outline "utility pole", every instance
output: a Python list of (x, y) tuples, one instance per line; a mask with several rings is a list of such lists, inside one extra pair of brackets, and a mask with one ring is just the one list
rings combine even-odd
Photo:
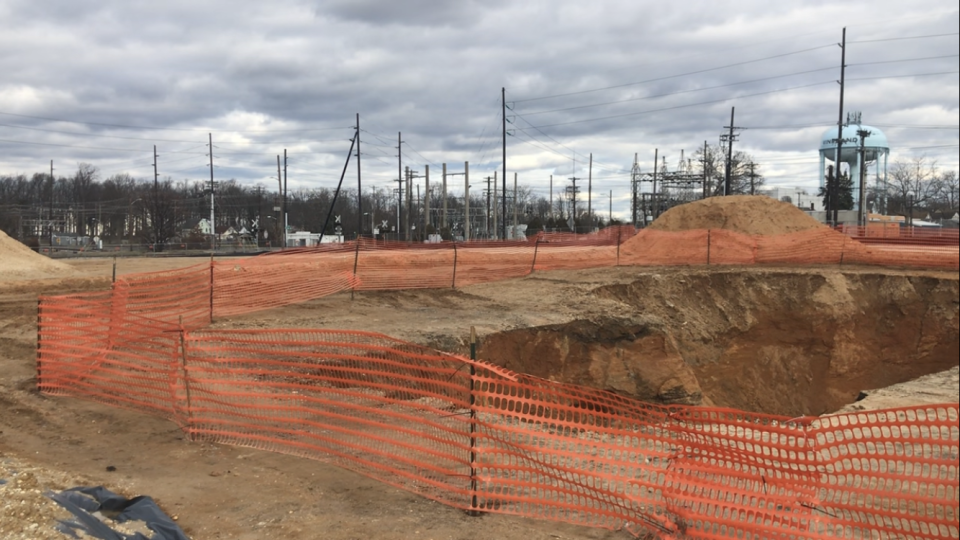
[(277, 214), (276, 223), (276, 240), (280, 248), (283, 248), (285, 244), (285, 232), (282, 232), (283, 220), (283, 188), (281, 164), (279, 153), (277, 156), (277, 165), (278, 193), (274, 210)]
[(447, 170), (446, 163), (442, 163), (442, 204), (443, 210), (441, 218), (441, 228), (446, 230), (447, 226), (447, 210), (448, 206), (447, 195)]
[(515, 171), (514, 178), (513, 203), (513, 236), (517, 236), (518, 218), (518, 175)]
[(409, 243), (412, 239), (411, 232), (411, 219), (410, 215), (412, 210), (412, 192), (411, 188), (412, 180), (411, 176), (412, 172), (409, 166), (404, 167), (405, 175), (405, 189), (407, 194), (406, 205), (406, 215), (404, 221), (404, 230), (405, 238)]
[(651, 201), (651, 213), (655, 220), (658, 215), (658, 209), (659, 205), (657, 203), (657, 186), (658, 172), (659, 162), (658, 149), (655, 149), (655, 154), (653, 178), (653, 187)]
[(465, 162), (464, 168), (465, 186), (465, 207), (464, 230), (464, 241), (470, 241), (470, 205), (469, 190), (470, 186), (469, 179), (469, 163)]
[(55, 185), (54, 170), (53, 159), (50, 162), (50, 190), (49, 197), (50, 195), (49, 206), (49, 226), (50, 246), (53, 247), (53, 240), (54, 216), (53, 212), (54, 208), (54, 193)]
[(282, 218), (283, 222), (283, 246), (288, 248), (288, 242), (287, 238), (289, 217), (288, 216), (288, 211), (287, 166), (287, 150), (284, 148), (283, 155), (283, 179), (282, 210), (283, 214)]
[(214, 175), (213, 156), (212, 133), (208, 133), (209, 153), (210, 185), (210, 216), (211, 238), (211, 250), (215, 252), (216, 246), (216, 233), (214, 207)]
[(549, 197), (549, 219), (553, 219), (553, 175), (550, 175), (549, 186), (550, 190)]
[(502, 205), (503, 217), (502, 224), (501, 239), (506, 240), (506, 187), (507, 168), (506, 145), (506, 115), (505, 88), (502, 88), (502, 183)]
[(845, 46), (846, 28), (844, 27), (842, 32), (841, 53), (841, 63), (839, 111), (837, 141), (837, 147), (835, 157), (836, 172), (834, 178), (832, 189), (828, 185), (828, 192), (831, 194), (829, 198), (831, 204), (828, 210), (832, 211), (832, 218), (828, 217), (828, 221), (832, 221), (833, 226), (838, 226), (839, 194), (839, 189), (841, 170), (840, 160), (842, 156), (843, 132), (844, 93), (845, 73)]
[(589, 155), (588, 180), (588, 214), (587, 218), (590, 226), (590, 230), (591, 232), (593, 227), (592, 208), (592, 152)]
[(493, 236), (499, 239), (498, 216), (498, 203), (497, 199), (498, 195), (498, 188), (497, 184), (498, 180), (498, 171), (494, 171), (493, 182)]
[(260, 185), (257, 185), (258, 212), (257, 215), (257, 247), (260, 248), (260, 242), (262, 227), (263, 227), (262, 220), (262, 189)]
[[(363, 215), (361, 172), (360, 132), (360, 124), (359, 113), (356, 113), (356, 139), (357, 151), (356, 155), (357, 161), (358, 200), (358, 225), (357, 236), (358, 242), (362, 235), (363, 225)], [(371, 228), (371, 235), (373, 232)]]
[(403, 182), (404, 182), (402, 174), (402, 147), (401, 132), (398, 132), (398, 144), (397, 148), (398, 152), (398, 187), (397, 218), (397, 228), (398, 240), (401, 232), (401, 217), (403, 202)]
[(424, 213), (425, 225), (423, 226), (422, 237), (425, 241), (427, 238), (428, 230), (431, 225), (430, 214), (430, 184), (429, 165), (425, 165), (425, 173), (424, 177), (425, 181), (424, 202)]
[(636, 152), (631, 174), (631, 189), (632, 193), (631, 200), (631, 209), (632, 225), (636, 228), (638, 220), (638, 196), (640, 181), (640, 170), (638, 160), (638, 154)]
[(609, 195), (609, 205), (608, 220), (608, 224), (613, 221), (612, 220), (612, 190), (610, 190)]
[(709, 195), (710, 191), (708, 181), (709, 183), (708, 168), (708, 148), (707, 141), (704, 141), (704, 148), (702, 158), (703, 180), (703, 198), (706, 199)]
[(755, 173), (755, 163), (749, 162), (747, 165), (749, 169), (750, 187), (750, 194), (755, 196), (755, 179), (757, 175)]
[(734, 134), (734, 130), (742, 129), (735, 127), (734, 120), (735, 107), (731, 107), (731, 117), (729, 126), (725, 126), (729, 131), (726, 138), (727, 140), (727, 154), (725, 172), (724, 195), (730, 195), (732, 188), (731, 183), (733, 144), (736, 139), (736, 135)]
[(154, 216), (153, 216), (154, 248), (156, 250), (160, 240), (159, 237), (160, 231), (158, 230), (159, 212), (159, 196), (158, 179), (157, 154), (156, 145), (153, 145), (153, 155), (154, 181)]
[(492, 197), (491, 182), (494, 177), (488, 176), (484, 179), (486, 182), (486, 188), (485, 192), (486, 196), (486, 212), (484, 218), (485, 233), (488, 239), (491, 237), (491, 217), (490, 213), (491, 207), (491, 195)]
[(865, 227), (869, 221), (865, 207), (865, 185), (866, 171), (865, 138), (873, 133), (872, 132), (861, 128), (856, 132), (860, 138), (860, 146), (859, 157), (860, 163), (859, 186), (858, 209), (858, 224)]
[(578, 178), (572, 177), (569, 179), (572, 183), (572, 187), (568, 186), (565, 190), (569, 193), (572, 207), (570, 221), (572, 224), (571, 226), (572, 232), (576, 233), (576, 201), (577, 197), (578, 189), (576, 185)]

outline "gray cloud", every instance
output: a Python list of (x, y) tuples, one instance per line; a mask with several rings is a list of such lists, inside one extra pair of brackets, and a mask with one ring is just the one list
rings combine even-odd
[[(206, 175), (203, 142), (214, 132), (219, 170), (251, 183), (273, 174), (276, 154), (288, 147), (299, 174), (290, 180), (304, 186), (330, 185), (338, 176), (356, 112), (362, 116), (366, 178), (385, 187), (396, 174), (396, 135), (403, 131), (405, 164), (471, 163), (482, 175), (500, 167), (500, 89), (505, 86), (509, 105), (508, 168), (520, 173), (522, 181), (544, 190), (550, 174), (566, 175), (592, 152), (613, 186), (629, 184), (622, 177), (637, 152), (648, 169), (656, 148), (671, 161), (718, 137), (735, 105), (741, 145), (789, 185), (816, 183), (816, 150), (820, 133), (837, 120), (840, 28), (848, 25), (847, 110), (863, 110), (865, 123), (883, 124), (897, 155), (913, 156), (911, 148), (957, 144), (957, 129), (917, 129), (915, 125), (958, 125), (958, 75), (899, 76), (958, 71), (958, 13), (940, 0), (921, 0), (907, 8), (894, 0), (772, 3), (758, 0), (738, 2), (736, 8), (704, 0), (676, 4), (610, 0), (588, 3), (565, 0), (517, 2), (356, 1), (203, 2), (53, 1), (0, 0), (5, 32), (0, 35), (0, 125), (0, 173), (36, 172), (52, 159), (68, 167), (82, 159), (105, 170), (148, 176), (153, 143), (159, 146), (175, 178)], [(957, 148), (936, 150), (942, 166), (957, 167)]]

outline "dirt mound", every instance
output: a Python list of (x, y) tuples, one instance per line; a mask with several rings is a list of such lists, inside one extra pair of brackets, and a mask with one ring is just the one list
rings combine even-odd
[(23, 278), (38, 279), (48, 277), (64, 277), (74, 272), (73, 268), (66, 264), (51, 259), (35, 252), (18, 241), (11, 238), (0, 230), (0, 279), (19, 279)]
[(824, 226), (791, 204), (779, 201), (766, 196), (740, 195), (742, 196), (715, 197), (681, 205), (670, 209), (652, 223), (650, 229), (665, 231), (683, 231), (701, 229), (722, 229), (752, 235), (776, 235), (804, 231)]

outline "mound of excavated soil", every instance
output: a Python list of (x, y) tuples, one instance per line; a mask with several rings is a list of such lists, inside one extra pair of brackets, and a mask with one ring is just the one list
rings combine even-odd
[(722, 229), (750, 235), (773, 235), (791, 233), (824, 226), (791, 204), (779, 201), (766, 196), (739, 195), (741, 196), (715, 197), (685, 204), (672, 208), (663, 214), (650, 225), (651, 229), (665, 231), (682, 231), (702, 229)]
[(22, 278), (39, 279), (50, 277), (63, 277), (73, 273), (73, 267), (39, 254), (18, 241), (11, 238), (0, 230), (0, 279), (18, 279)]

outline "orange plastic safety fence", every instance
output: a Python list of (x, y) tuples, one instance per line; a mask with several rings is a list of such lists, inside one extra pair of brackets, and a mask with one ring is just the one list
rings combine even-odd
[(842, 233), (824, 228), (776, 237), (757, 237), (725, 231), (643, 232), (636, 235), (598, 236), (585, 243), (545, 234), (532, 243), (431, 245), (425, 248), (365, 242), (332, 248), (293, 250), (280, 254), (120, 278), (109, 291), (40, 299), (38, 385), (44, 393), (76, 396), (161, 415), (176, 421), (195, 437), (327, 459), (458, 508), (507, 513), (689, 538), (957, 538), (957, 404), (798, 420), (716, 409), (653, 406), (600, 391), (523, 376), (375, 334), (310, 330), (201, 332), (213, 318), (286, 305), (343, 291), (456, 286), (526, 275), (535, 270), (639, 264), (800, 264), (823, 263), (886, 264), (957, 268), (957, 247), (861, 243)]
[[(713, 408), (651, 405), (598, 390), (551, 382), (366, 332), (304, 330), (199, 331), (184, 331), (180, 354), (168, 354), (166, 407), (141, 406), (142, 410), (176, 416), (193, 439), (247, 446), (332, 461), (382, 481), (459, 508), (573, 522), (591, 526), (652, 532), (662, 537), (709, 539), (730, 538), (958, 538), (958, 408), (957, 404), (796, 419)], [(86, 389), (86, 379), (101, 377), (104, 372), (129, 372), (118, 383), (144, 376), (144, 366), (126, 362), (108, 366), (76, 366), (71, 383)]]

